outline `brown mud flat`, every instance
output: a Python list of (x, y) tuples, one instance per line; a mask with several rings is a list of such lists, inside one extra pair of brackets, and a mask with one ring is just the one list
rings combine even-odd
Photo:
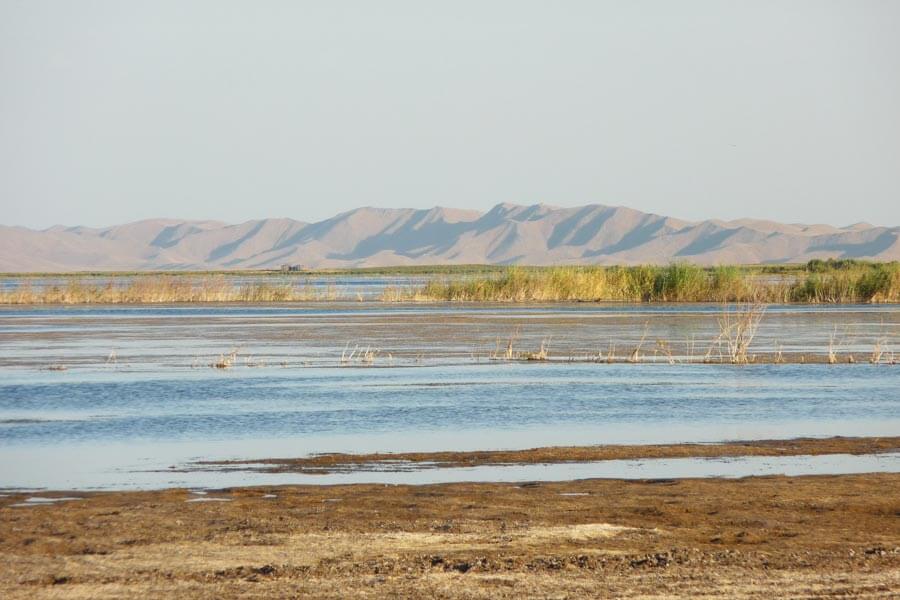
[(5, 598), (94, 598), (367, 597), (446, 598), (717, 597), (721, 598), (824, 597), (889, 598), (900, 594), (900, 474), (633, 481), (599, 480), (521, 484), (490, 483), (419, 486), (358, 485), (233, 488), (198, 495), (182, 489), (148, 492), (64, 494), (81, 498), (48, 505), (22, 505), (28, 494), (0, 496), (0, 594)]
[(789, 456), (839, 454), (863, 455), (896, 451), (900, 450), (900, 437), (867, 437), (863, 438), (834, 437), (830, 438), (798, 438), (787, 440), (767, 440), (714, 443), (688, 443), (657, 445), (608, 445), (564, 447), (546, 447), (522, 450), (422, 452), (358, 454), (329, 453), (300, 458), (270, 458), (254, 460), (220, 461), (200, 461), (191, 465), (205, 469), (227, 468), (259, 472), (286, 473), (312, 473), (319, 474), (364, 470), (375, 467), (382, 471), (413, 466), (420, 468), (443, 468), (618, 460), (667, 458), (706, 458), (752, 456)]

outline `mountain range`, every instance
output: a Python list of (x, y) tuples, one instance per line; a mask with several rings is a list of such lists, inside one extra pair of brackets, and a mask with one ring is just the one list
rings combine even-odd
[(751, 219), (686, 221), (621, 207), (594, 205), (573, 208), (500, 204), (485, 212), (445, 208), (415, 209), (359, 208), (313, 224), (285, 218), (261, 219), (233, 225), (215, 221), (155, 219), (102, 228), (55, 226), (41, 231), (15, 226), (0, 226), (0, 272), (59, 272), (93, 270), (150, 270), (263, 269), (295, 264), (307, 268), (365, 267), (436, 264), (662, 264), (680, 260), (700, 264), (739, 264), (804, 262), (813, 258), (858, 258), (878, 260), (900, 260), (900, 227), (880, 227), (862, 223), (845, 227), (793, 224)]

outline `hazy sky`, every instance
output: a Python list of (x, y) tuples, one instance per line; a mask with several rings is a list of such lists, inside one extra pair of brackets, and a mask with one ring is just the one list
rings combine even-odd
[(86, 1), (0, 0), (0, 223), (40, 227), (57, 223), (101, 226), (150, 217), (205, 218), (234, 222), (275, 215), (315, 221), (358, 206), (487, 208), (497, 203), (616, 204), (688, 219), (753, 217), (844, 225), (858, 221), (900, 226), (900, 1), (828, 0), (667, 1), (340, 1)]

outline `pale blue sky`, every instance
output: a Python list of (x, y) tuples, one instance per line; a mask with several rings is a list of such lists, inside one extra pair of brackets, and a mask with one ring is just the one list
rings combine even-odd
[(844, 225), (858, 221), (900, 226), (900, 2), (888, 0), (621, 1), (339, 1), (0, 1), (0, 223), (38, 227), (59, 223), (101, 226), (150, 217), (207, 218), (233, 222), (276, 215), (315, 221), (358, 206), (487, 208), (496, 203), (615, 204), (689, 219), (753, 217)]

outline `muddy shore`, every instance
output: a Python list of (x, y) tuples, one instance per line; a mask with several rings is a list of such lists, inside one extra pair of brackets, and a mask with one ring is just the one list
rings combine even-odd
[[(29, 494), (7, 491), (0, 498), (0, 594), (5, 598), (105, 598), (138, 597), (201, 598), (259, 597), (548, 598), (607, 597), (832, 597), (889, 598), (900, 592), (900, 474), (624, 481), (600, 479), (550, 483), (496, 483), (413, 486), (358, 485), (231, 488), (201, 492), (181, 489), (147, 492)], [(897, 439), (836, 439), (760, 442), (747, 452), (826, 450), (876, 452), (895, 447)]]
[(843, 437), (825, 438), (801, 438), (786, 440), (760, 440), (717, 443), (693, 443), (646, 445), (559, 446), (517, 450), (442, 452), (375, 453), (367, 454), (326, 453), (299, 458), (272, 458), (220, 461), (199, 461), (191, 464), (185, 470), (195, 467), (206, 469), (226, 468), (260, 472), (285, 473), (321, 473), (346, 472), (376, 468), (383, 471), (398, 468), (444, 468), (639, 459), (736, 457), (745, 456), (788, 456), (842, 454), (858, 455), (900, 451), (900, 437), (857, 438)]

